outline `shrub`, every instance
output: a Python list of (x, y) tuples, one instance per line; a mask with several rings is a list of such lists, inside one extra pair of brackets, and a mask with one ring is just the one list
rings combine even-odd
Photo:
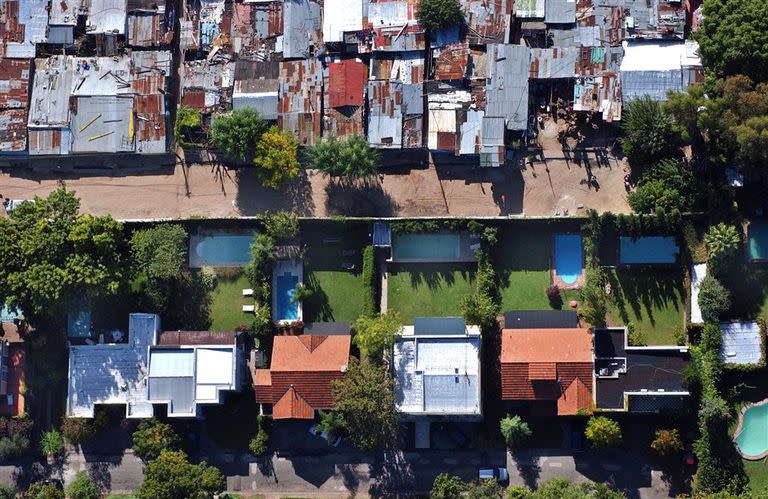
[(371, 317), (375, 316), (379, 308), (377, 303), (377, 277), (374, 246), (369, 245), (364, 248), (362, 256), (363, 261), (362, 264), (362, 298), (361, 315), (365, 317)]
[(75, 478), (67, 489), (67, 496), (71, 499), (99, 499), (100, 494), (96, 485), (90, 478), (86, 472), (81, 470), (77, 472)]
[(651, 448), (662, 458), (668, 458), (680, 454), (683, 450), (683, 444), (677, 429), (660, 429), (655, 432), (655, 438), (651, 444)]
[(12, 485), (6, 484), (0, 484), (0, 499), (15, 499), (17, 494), (16, 488)]
[(52, 483), (47, 483), (43, 481), (32, 483), (23, 496), (26, 499), (65, 499), (65, 492)]
[(184, 147), (192, 146), (191, 142), (192, 140), (191, 135), (195, 132), (199, 131), (202, 126), (202, 117), (200, 112), (194, 109), (185, 107), (180, 107), (176, 113), (176, 118), (174, 124), (174, 134), (177, 145)]
[(647, 346), (647, 339), (645, 334), (643, 330), (637, 329), (634, 323), (630, 322), (627, 324), (628, 336), (628, 342), (630, 346)]
[(330, 177), (344, 177), (348, 179), (355, 179), (368, 177), (374, 174), (379, 163), (380, 158), (377, 150), (370, 147), (366, 139), (362, 136), (352, 135), (343, 140), (333, 136), (314, 145), (307, 150), (307, 156), (310, 168), (317, 169)]
[(259, 415), (257, 418), (258, 424), (258, 429), (256, 435), (249, 441), (249, 451), (255, 456), (262, 456), (268, 451), (269, 435), (266, 429), (263, 416)]
[(389, 350), (394, 343), (396, 334), (402, 329), (403, 324), (399, 313), (393, 311), (384, 313), (374, 317), (369, 317), (361, 316), (355, 323), (356, 334), (354, 335), (353, 340), (363, 354), (368, 357), (373, 361), (381, 362), (384, 352)]
[(266, 233), (270, 236), (278, 240), (290, 240), (295, 238), (298, 234), (300, 229), (299, 224), (298, 217), (293, 213), (285, 211), (277, 211), (266, 215), (264, 219), (264, 225)]
[(604, 416), (593, 416), (588, 421), (585, 435), (594, 447), (614, 447), (620, 444), (622, 440), (621, 428), (618, 423), (614, 420)]
[(640, 171), (661, 160), (674, 157), (679, 154), (678, 147), (678, 138), (671, 118), (664, 113), (661, 103), (646, 96), (641, 98), (634, 99), (627, 103), (623, 109), (621, 127), (622, 135), (620, 143), (624, 153), (628, 158), (633, 171)]
[(464, 296), (461, 300), (459, 306), (461, 313), (467, 324), (476, 325), (483, 327), (489, 327), (493, 325), (498, 311), (498, 307), (488, 295), (478, 292), (475, 293)]
[(169, 424), (159, 422), (154, 419), (146, 419), (141, 421), (138, 428), (133, 434), (133, 450), (134, 454), (145, 462), (153, 460), (157, 458), (163, 450), (177, 450), (179, 443), (179, 438)]
[(608, 310), (608, 298), (605, 289), (606, 277), (602, 270), (598, 267), (591, 267), (586, 270), (586, 281), (584, 286), (581, 291), (582, 305), (580, 313), (587, 323), (595, 327), (603, 327), (606, 323), (606, 317)]
[(519, 415), (511, 416), (508, 415), (500, 421), (500, 430), (508, 447), (512, 448), (518, 446), (530, 437), (532, 433), (529, 426)]
[(475, 484), (470, 485), (467, 497), (470, 499), (502, 499), (503, 495), (503, 490), (500, 484), (498, 484), (496, 480), (490, 479), (484, 479)]
[(709, 273), (701, 282), (699, 292), (698, 302), (701, 310), (702, 315), (705, 321), (717, 321), (730, 308), (731, 302), (730, 292), (714, 277)]
[(633, 210), (639, 213), (652, 213), (656, 215), (657, 225), (667, 229), (666, 213), (670, 213), (674, 210), (683, 211), (691, 211), (699, 206), (702, 195), (702, 189), (690, 169), (686, 167), (678, 160), (663, 160), (649, 168), (642, 174), (636, 190), (629, 195), (628, 201)]
[(291, 300), (292, 303), (298, 303), (302, 301), (310, 298), (314, 294), (314, 290), (306, 285), (302, 283), (297, 283), (296, 287), (294, 288)]
[(530, 495), (530, 493), (526, 487), (522, 486), (512, 486), (507, 489), (507, 499), (527, 499)]
[(343, 423), (337, 412), (329, 411), (319, 411), (319, 420), (317, 428), (320, 433), (326, 433), (328, 442), (331, 445), (343, 431)]
[(549, 303), (552, 308), (559, 309), (563, 306), (563, 300), (560, 288), (556, 285), (551, 285), (546, 288), (546, 293)]
[(464, 18), (459, 0), (420, 0), (418, 3), (416, 16), (420, 25), (429, 30), (436, 30), (463, 23)]
[(0, 438), (0, 459), (14, 459), (22, 456), (30, 449), (30, 439), (21, 434), (14, 434), (7, 437)]
[(86, 442), (95, 436), (96, 430), (93, 419), (85, 418), (73, 418), (65, 417), (62, 422), (61, 431), (66, 440), (73, 445), (79, 445)]
[(42, 435), (40, 447), (43, 454), (49, 457), (61, 454), (64, 450), (64, 440), (62, 434), (53, 427), (51, 430), (46, 432)]
[(674, 332), (675, 344), (679, 346), (684, 346), (687, 344), (688, 334), (686, 329), (682, 326), (675, 326)]
[(736, 226), (721, 223), (711, 227), (705, 238), (710, 265), (710, 271), (716, 274), (718, 270), (730, 263), (736, 255), (741, 244), (741, 238)]
[(712, 426), (727, 422), (730, 418), (730, 409), (727, 402), (720, 396), (707, 396), (702, 399), (699, 411), (699, 416), (707, 425)]
[(460, 499), (467, 487), (459, 477), (445, 473), (440, 473), (435, 479), (431, 490), (429, 496), (430, 499)]

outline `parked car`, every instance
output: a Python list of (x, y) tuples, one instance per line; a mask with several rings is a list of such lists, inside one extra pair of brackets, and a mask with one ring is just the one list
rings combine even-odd
[(479, 470), (479, 480), (492, 479), (498, 482), (505, 482), (509, 479), (508, 470), (504, 467), (497, 468), (487, 468)]
[(342, 437), (338, 436), (332, 441), (330, 440), (327, 432), (323, 432), (319, 431), (318, 424), (313, 424), (315, 425), (310, 426), (309, 431), (310, 434), (324, 438), (328, 443), (330, 445), (334, 447), (338, 447), (342, 441)]

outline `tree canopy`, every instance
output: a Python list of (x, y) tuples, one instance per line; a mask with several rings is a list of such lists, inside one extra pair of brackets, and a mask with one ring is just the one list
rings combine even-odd
[(179, 451), (163, 450), (158, 458), (148, 463), (144, 471), (144, 480), (139, 490), (138, 495), (140, 499), (184, 499), (188, 498), (209, 499), (226, 489), (226, 480), (218, 468), (210, 466), (206, 463), (194, 464), (189, 463), (186, 453)]
[(768, 81), (768, 32), (765, 28), (766, 19), (768, 19), (768, 2), (751, 0), (703, 0), (703, 13), (704, 19), (700, 29), (694, 36), (699, 43), (699, 52), (706, 69), (721, 77), (741, 73), (749, 76), (757, 81)]
[(267, 131), (268, 125), (257, 112), (251, 109), (241, 109), (218, 115), (213, 118), (211, 129), (211, 142), (228, 157), (242, 161), (247, 161), (253, 157), (262, 134)]
[(157, 459), (164, 450), (174, 450), (178, 448), (179, 442), (179, 438), (170, 425), (158, 421), (154, 419), (142, 420), (138, 428), (133, 434), (133, 445), (132, 449), (135, 455), (140, 458), (145, 462)]
[(257, 144), (253, 161), (257, 168), (256, 175), (266, 187), (277, 189), (296, 177), (299, 172), (299, 163), (297, 159), (297, 152), (298, 142), (290, 131), (280, 131), (276, 126), (272, 127), (262, 135)]
[(399, 419), (395, 404), (394, 385), (384, 366), (379, 366), (367, 361), (360, 362), (352, 356), (347, 372), (344, 377), (333, 382), (332, 390), (336, 411), (344, 428), (354, 443), (363, 450), (372, 450), (386, 448), (392, 445), (398, 439)]
[(529, 425), (518, 415), (512, 416), (508, 415), (500, 421), (500, 430), (508, 447), (512, 448), (518, 446), (532, 435)]
[(131, 258), (132, 286), (135, 292), (139, 292), (148, 302), (150, 309), (156, 312), (165, 311), (172, 294), (171, 288), (182, 277), (183, 269), (187, 256), (187, 234), (182, 226), (175, 224), (162, 224), (151, 227), (134, 231), (129, 242)]
[(430, 30), (437, 30), (456, 25), (462, 24), (464, 20), (462, 9), (458, 0), (420, 0), (418, 3), (416, 16), (420, 25)]
[(310, 168), (316, 169), (332, 177), (344, 177), (350, 180), (369, 177), (374, 174), (379, 164), (380, 156), (378, 151), (370, 147), (366, 139), (362, 136), (354, 135), (343, 139), (333, 136), (314, 145), (307, 150), (307, 154)]
[(429, 497), (431, 499), (460, 499), (467, 486), (458, 476), (441, 473), (435, 478)]
[(679, 138), (671, 119), (663, 110), (661, 103), (646, 96), (641, 98), (634, 99), (626, 104), (623, 111), (621, 125), (622, 135), (620, 142), (623, 152), (627, 157), (634, 172), (641, 172), (646, 168), (661, 160), (679, 156), (678, 144)]
[(67, 496), (71, 499), (99, 499), (100, 495), (98, 488), (94, 482), (88, 475), (86, 471), (81, 470), (77, 472), (74, 479), (67, 489)]
[(629, 204), (636, 213), (652, 213), (659, 209), (667, 213), (675, 209), (682, 212), (695, 210), (700, 203), (702, 196), (702, 187), (696, 179), (689, 168), (682, 164), (681, 160), (671, 159), (666, 159), (646, 169), (642, 174), (636, 190), (629, 195)]
[(65, 499), (65, 492), (52, 483), (47, 483), (43, 481), (39, 481), (31, 484), (27, 491), (23, 494), (24, 499)]
[(395, 340), (395, 336), (403, 327), (402, 319), (398, 313), (393, 311), (384, 313), (374, 317), (361, 316), (355, 323), (355, 327), (356, 333), (353, 339), (355, 343), (363, 354), (372, 360), (377, 362), (381, 361), (384, 353), (393, 346)]
[(706, 321), (717, 321), (730, 308), (731, 302), (731, 298), (730, 291), (723, 286), (713, 275), (709, 274), (701, 281), (699, 291), (698, 302), (701, 310), (702, 316)]
[(584, 434), (594, 447), (614, 447), (620, 444), (622, 440), (622, 436), (621, 429), (618, 423), (614, 420), (604, 416), (593, 416), (588, 420), (587, 427)]
[(79, 201), (73, 192), (60, 187), (45, 198), (35, 197), (34, 202), (23, 203), (11, 212), (8, 218), (0, 218), (0, 302), (5, 298), (10, 305), (20, 309), (33, 320), (41, 316), (57, 316), (68, 300), (107, 295), (116, 292), (122, 279), (120, 246), (122, 242), (122, 225), (109, 216), (79, 215)]

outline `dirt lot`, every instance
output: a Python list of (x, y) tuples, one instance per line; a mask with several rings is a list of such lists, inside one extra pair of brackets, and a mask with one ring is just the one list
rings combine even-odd
[[(291, 185), (278, 191), (263, 188), (249, 169), (231, 170), (207, 164), (182, 164), (143, 174), (90, 176), (67, 173), (40, 173), (27, 170), (10, 169), (0, 173), (0, 195), (13, 199), (29, 199), (37, 195), (45, 195), (63, 182), (82, 198), (82, 211), (97, 214), (110, 213), (118, 219), (181, 218), (194, 216), (225, 217), (254, 215), (266, 210), (289, 209), (306, 216), (328, 216), (338, 214), (353, 216), (492, 216), (503, 215), (549, 216), (567, 209), (569, 214), (578, 214), (589, 208), (618, 212), (627, 211), (621, 166), (615, 159), (592, 151), (565, 156), (557, 139), (556, 128), (545, 128), (540, 135), (545, 157), (522, 168), (472, 169), (451, 156), (437, 155), (429, 168), (405, 170), (380, 176), (367, 182), (352, 184), (333, 182), (316, 172), (309, 171)], [(597, 177), (600, 188), (596, 190), (586, 184), (589, 170)]]

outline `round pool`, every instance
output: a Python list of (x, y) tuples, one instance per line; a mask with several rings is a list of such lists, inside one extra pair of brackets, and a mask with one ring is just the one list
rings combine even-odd
[(738, 425), (734, 437), (734, 441), (737, 447), (738, 452), (744, 459), (753, 460), (763, 459), (768, 453), (768, 399), (758, 403), (750, 405), (742, 409)]

